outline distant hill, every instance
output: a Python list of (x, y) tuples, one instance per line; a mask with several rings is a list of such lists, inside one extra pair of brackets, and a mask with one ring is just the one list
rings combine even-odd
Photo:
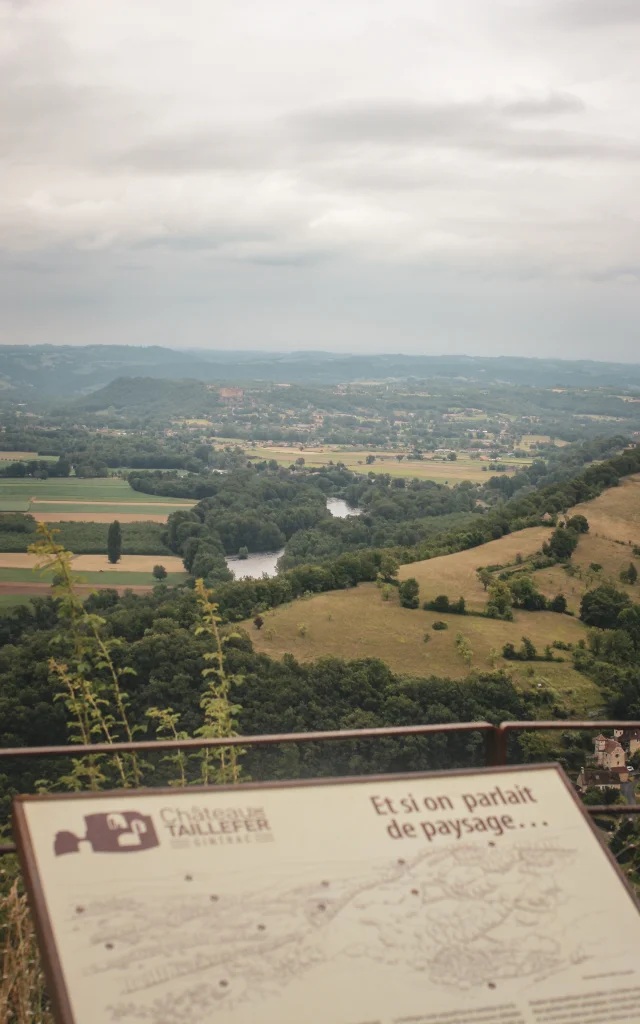
[(196, 380), (174, 379), (159, 379), (147, 377), (120, 377), (89, 395), (74, 399), (64, 406), (66, 412), (73, 410), (91, 412), (111, 410), (117, 413), (129, 414), (134, 413), (145, 414), (161, 411), (163, 418), (188, 415), (197, 416), (211, 411), (219, 402), (218, 394), (209, 390), (204, 382)]
[(206, 382), (235, 383), (254, 381), (316, 385), (332, 385), (357, 381), (431, 379), (485, 383), (501, 382), (546, 387), (640, 387), (640, 365), (587, 361), (571, 361), (506, 357), (383, 355), (358, 355), (321, 352), (277, 353), (271, 352), (177, 351), (157, 346), (141, 347), (110, 345), (91, 345), (79, 347), (43, 345), (32, 346), (0, 345), (0, 397), (18, 400), (30, 399), (57, 400), (88, 394), (122, 377), (148, 377), (171, 380), (188, 378)]

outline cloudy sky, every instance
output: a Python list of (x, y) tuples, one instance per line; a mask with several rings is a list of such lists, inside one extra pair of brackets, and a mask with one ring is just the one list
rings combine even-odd
[(640, 361), (640, 121), (640, 0), (262, 0), (0, 0), (0, 341), (4, 343), (133, 343), (186, 347), (548, 355)]

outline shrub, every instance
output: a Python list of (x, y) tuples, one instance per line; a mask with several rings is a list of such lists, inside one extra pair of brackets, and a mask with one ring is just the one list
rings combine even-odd
[(466, 614), (466, 603), (464, 597), (459, 597), (457, 601), (453, 602), (445, 595), (440, 595), (432, 601), (425, 601), (423, 604), (423, 609), (443, 613), (445, 612), (462, 615)]
[(419, 607), (419, 584), (415, 578), (409, 578), (400, 584), (399, 589), (399, 597), (401, 606), (406, 608), (415, 609)]
[(554, 531), (549, 540), (544, 544), (542, 549), (544, 554), (553, 557), (559, 561), (568, 561), (576, 548), (578, 541), (578, 533), (573, 529), (569, 528), (559, 527)]
[(514, 606), (526, 609), (531, 611), (540, 610), (544, 610), (547, 606), (546, 598), (537, 589), (531, 576), (527, 575), (521, 575), (512, 579), (509, 585), (509, 589), (511, 593)]
[(523, 636), (522, 639), (522, 648), (521, 648), (523, 660), (535, 660), (537, 656), (537, 651), (534, 645), (530, 639)]
[(588, 592), (581, 599), (580, 619), (588, 625), (598, 627), (602, 629), (616, 629), (619, 615), (627, 608), (631, 608), (632, 603), (628, 595), (618, 589), (612, 584), (604, 584)]
[(493, 583), (489, 588), (488, 597), (489, 598), (486, 613), (487, 617), (503, 619), (507, 621), (512, 621), (512, 597), (510, 589), (506, 583), (499, 580)]
[(586, 534), (589, 530), (589, 523), (585, 516), (581, 514), (578, 514), (566, 520), (566, 527), (574, 531), (578, 534)]
[(439, 631), (448, 630), (448, 624), (441, 620), (437, 620), (433, 622), (432, 627), (433, 630)]
[(554, 612), (562, 614), (566, 612), (567, 606), (566, 598), (561, 594), (557, 594), (549, 603), (549, 609)]
[(501, 613), (498, 607), (491, 602), (489, 602), (486, 609), (485, 614), (487, 618), (496, 619), (500, 619), (506, 621), (513, 621), (513, 614), (511, 608), (508, 608), (505, 612)]
[(638, 576), (637, 570), (634, 564), (630, 561), (628, 568), (620, 572), (620, 579), (621, 581), (632, 585), (636, 583)]
[[(531, 661), (538, 660), (537, 650), (529, 638), (522, 636), (522, 645), (517, 651), (513, 643), (508, 643), (503, 646), (502, 655), (506, 660), (510, 660)], [(553, 660), (549, 651), (548, 660)]]

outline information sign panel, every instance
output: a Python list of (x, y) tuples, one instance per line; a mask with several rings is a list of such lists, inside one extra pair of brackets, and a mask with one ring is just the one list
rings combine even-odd
[(600, 1024), (640, 1022), (640, 916), (636, 902), (559, 768), (542, 766), (186, 790), (154, 790), (18, 798), (15, 803), (16, 834), (59, 1024), (416, 1024)]

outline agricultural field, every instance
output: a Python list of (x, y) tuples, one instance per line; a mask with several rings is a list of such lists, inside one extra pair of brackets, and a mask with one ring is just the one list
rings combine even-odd
[[(54, 501), (119, 504), (132, 502), (142, 504), (159, 502), (166, 504), (168, 500), (133, 490), (125, 480), (115, 477), (88, 479), (70, 477), (66, 478), (49, 478), (45, 480), (27, 479), (0, 479), (0, 498), (18, 498), (49, 502)], [(192, 502), (175, 499), (170, 503), (181, 504), (194, 504)]]
[(170, 513), (180, 507), (189, 507), (195, 503), (189, 500), (169, 499), (134, 491), (125, 480), (114, 478), (86, 479), (71, 477), (42, 480), (30, 479), (0, 479), (0, 511), (28, 511), (39, 521), (46, 522), (79, 521), (110, 522), (117, 518), (122, 522), (148, 521), (165, 522)]
[[(246, 456), (258, 460), (273, 459), (281, 465), (288, 466), (300, 457), (304, 458), (306, 467), (325, 466), (332, 462), (341, 462), (351, 470), (358, 473), (386, 473), (394, 477), (425, 479), (452, 485), (466, 479), (479, 483), (486, 482), (489, 473), (486, 461), (474, 460), (460, 453), (456, 461), (437, 461), (433, 459), (413, 460), (406, 458), (399, 462), (397, 452), (389, 451), (351, 449), (327, 447), (301, 450), (297, 447), (274, 446), (268, 447), (245, 448)], [(511, 460), (513, 465), (520, 467), (530, 464), (532, 459)], [(365, 463), (367, 455), (374, 455), (376, 460), (370, 464)]]
[[(185, 581), (187, 577), (181, 559), (171, 556), (153, 556), (123, 555), (118, 563), (110, 564), (105, 555), (79, 555), (72, 560), (72, 568), (82, 579), (81, 592), (88, 592), (94, 588), (114, 587), (120, 591), (131, 588), (140, 593), (148, 591), (158, 582), (152, 575), (154, 565), (163, 564), (168, 574), (164, 582), (170, 585), (176, 585)], [(10, 604), (9, 598), (13, 595), (25, 598), (29, 595), (45, 596), (49, 595), (53, 573), (35, 569), (38, 559), (34, 555), (22, 553), (0, 553), (0, 596), (5, 598), (5, 604)]]
[[(86, 584), (115, 585), (119, 586), (138, 585), (151, 586), (157, 582), (150, 571), (138, 571), (118, 570), (117, 566), (112, 566), (107, 570), (86, 571), (75, 568)], [(33, 584), (44, 583), (50, 585), (52, 573), (42, 573), (29, 568), (0, 568), (0, 584), (10, 583)], [(169, 572), (164, 582), (170, 585), (174, 585), (186, 581), (187, 575), (184, 569), (180, 572)], [(154, 564), (164, 564), (159, 560), (154, 560)]]
[(6, 610), (9, 611), (16, 606), (28, 604), (33, 595), (29, 594), (5, 593), (0, 590), (0, 611)]
[(68, 511), (63, 508), (59, 511), (41, 512), (37, 503), (33, 503), (29, 511), (38, 522), (54, 523), (67, 522), (85, 522), (110, 523), (117, 518), (121, 524), (137, 522), (153, 522), (166, 523), (169, 511), (155, 511), (156, 505), (145, 505), (138, 506), (139, 509), (148, 508), (152, 510), (148, 512), (143, 511), (122, 513), (115, 507), (107, 507), (100, 512), (82, 511)]
[[(182, 560), (175, 556), (168, 556), (123, 555), (117, 564), (110, 564), (106, 555), (78, 555), (73, 558), (72, 563), (74, 571), (81, 572), (98, 572), (107, 571), (111, 573), (151, 573), (155, 564), (162, 564), (168, 572), (177, 573), (186, 576)], [(17, 570), (30, 571), (34, 569), (38, 561), (37, 556), (27, 553), (0, 553), (0, 573), (4, 570)]]
[[(520, 447), (523, 449), (530, 449), (534, 444), (543, 443), (550, 443), (552, 438), (548, 435), (534, 434), (523, 435)], [(569, 442), (555, 438), (553, 443), (557, 447), (563, 447)]]
[(31, 504), (29, 500), (18, 498), (5, 498), (0, 495), (0, 512), (29, 512)]
[(0, 462), (37, 461), (57, 462), (59, 457), (55, 456), (39, 455), (35, 452), (17, 451), (0, 451)]

